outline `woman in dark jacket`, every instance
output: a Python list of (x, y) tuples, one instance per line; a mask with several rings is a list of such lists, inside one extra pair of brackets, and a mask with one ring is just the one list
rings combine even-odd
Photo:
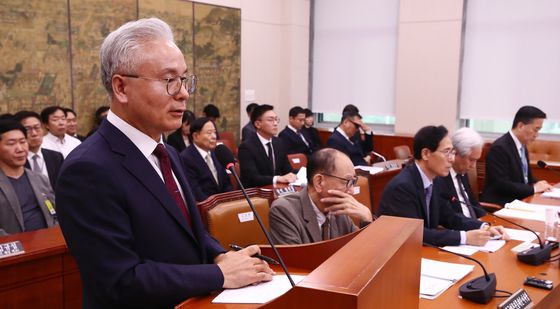
[(183, 115), (182, 120), (182, 126), (168, 136), (166, 142), (172, 146), (180, 153), (185, 149), (192, 143), (192, 139), (190, 135), (190, 127), (191, 123), (195, 120), (195, 116), (193, 112), (189, 110), (186, 110)]

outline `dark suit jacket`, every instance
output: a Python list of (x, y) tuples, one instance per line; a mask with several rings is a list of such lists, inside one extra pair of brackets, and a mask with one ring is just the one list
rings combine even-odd
[(180, 155), (184, 165), (187, 179), (195, 196), (197, 202), (203, 201), (214, 194), (231, 191), (233, 190), (229, 177), (225, 171), (225, 169), (219, 162), (214, 152), (211, 152), (211, 156), (215, 167), (217, 171), (219, 184), (215, 180), (204, 158), (200, 154), (193, 143), (184, 151)]
[[(280, 140), (284, 143), (285, 148), (288, 154), (302, 153), (308, 155), (312, 153), (312, 149), (303, 141), (299, 135), (289, 128), (287, 127), (280, 132), (279, 136)], [(307, 136), (306, 139), (307, 141)]]
[(348, 155), (355, 166), (360, 165), (368, 165), (364, 159), (365, 156), (360, 143), (356, 142), (352, 143), (348, 140), (340, 133), (336, 129), (332, 134), (327, 141), (327, 146), (334, 148)]
[(287, 154), (281, 141), (275, 137), (271, 138), (275, 156), (276, 169), (274, 174), (272, 167), (269, 163), (266, 152), (256, 133), (241, 144), (238, 149), (238, 155), (240, 167), (241, 181), (245, 187), (255, 187), (273, 184), (273, 176), (281, 176), (293, 171), (287, 158)]
[[(462, 206), (459, 199), (460, 192), (457, 191), (454, 185), (452, 177), (450, 172), (449, 176), (443, 177), (443, 181), (442, 192), (446, 193), (449, 197), (450, 196), (456, 197), (454, 201), (450, 203), (452, 209), (459, 214), (463, 216)], [(467, 177), (464, 175), (460, 175), (461, 178), (464, 185), (467, 196), (472, 207), (478, 219), (483, 216), (487, 213), (481, 206), (479, 202), (474, 198), (475, 196), (472, 191), (470, 184)]]
[(178, 130), (168, 135), (166, 141), (168, 144), (172, 146), (180, 153), (186, 149), (187, 147), (183, 139), (182, 134), (180, 130)]
[[(530, 167), (528, 173), (528, 184), (524, 184), (524, 179), (519, 152), (516, 148), (514, 141), (509, 132), (494, 141), (486, 157), (486, 167), (485, 184), (481, 200), (487, 202), (503, 205), (516, 199), (522, 199), (534, 194), (533, 183), (538, 182), (533, 176)], [(530, 163), (527, 150), (525, 154), (528, 163)]]
[(250, 122), (249, 122), (242, 128), (241, 137), (241, 142), (245, 141), (247, 139), (256, 134), (256, 130), (252, 123)]
[[(434, 178), (432, 196), (430, 204), (430, 218), (429, 226), (426, 220), (426, 207), (425, 196), (422, 179), (419, 171), (415, 164), (407, 166), (387, 184), (382, 194), (379, 210), (379, 215), (387, 215), (420, 219), (424, 219), (424, 228), (423, 241), (437, 246), (450, 245), (460, 245), (460, 231), (480, 228), (481, 222), (477, 220), (465, 217), (458, 214), (452, 210), (448, 202), (441, 197), (442, 187), (442, 179), (438, 177)], [(447, 229), (438, 229), (439, 224)]]
[(351, 138), (349, 139), (355, 143), (360, 144), (361, 147), (364, 154), (366, 154), (366, 155), (373, 150), (373, 134), (364, 134), (364, 140), (361, 139), (361, 135), (360, 131), (357, 131), (355, 135)]
[(323, 146), (321, 142), (318, 130), (314, 127), (310, 127), (308, 128), (304, 126), (302, 129), (302, 132), (308, 141), (310, 141), (312, 150), (314, 151), (319, 149)]
[[(49, 181), (54, 191), (56, 191), (56, 185), (59, 173), (63, 163), (64, 159), (63, 155), (59, 152), (43, 148), (41, 150), (45, 163), (47, 169), (47, 173), (49, 177)], [(30, 163), (26, 159), (25, 167), (31, 169)]]
[(64, 162), (59, 179), (59, 190), (55, 193), (60, 224), (68, 246), (79, 267), (83, 286), (83, 308), (170, 308), (189, 297), (206, 294), (222, 287), (224, 278), (219, 268), (212, 260), (224, 250), (205, 230), (184, 173), (180, 158), (173, 148), (166, 144), (175, 175), (184, 193), (193, 226), (188, 224), (164, 183), (152, 166), (130, 139), (108, 121), (104, 121), (96, 133), (73, 151)]

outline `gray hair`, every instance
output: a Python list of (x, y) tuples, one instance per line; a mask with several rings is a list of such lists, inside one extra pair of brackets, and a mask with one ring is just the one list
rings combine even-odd
[(116, 30), (110, 33), (104, 40), (101, 46), (100, 51), (101, 79), (103, 85), (111, 97), (113, 93), (112, 86), (112, 75), (119, 73), (126, 73), (131, 74), (142, 60), (142, 56), (139, 52), (143, 44), (151, 41), (164, 40), (174, 42), (174, 37), (170, 26), (161, 20), (156, 18), (148, 18), (129, 22), (123, 25)]
[(456, 150), (461, 156), (465, 156), (471, 154), (472, 150), (475, 149), (482, 148), (484, 143), (482, 138), (476, 131), (471, 128), (464, 127), (457, 130), (452, 136), (452, 142), (453, 146)]

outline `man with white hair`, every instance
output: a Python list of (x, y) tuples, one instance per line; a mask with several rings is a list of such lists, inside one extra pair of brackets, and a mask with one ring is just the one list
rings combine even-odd
[(454, 211), (469, 218), (478, 218), (483, 216), (487, 213), (482, 209), (477, 199), (477, 196), (473, 193), (468, 180), (467, 172), (475, 168), (477, 160), (480, 159), (484, 142), (480, 135), (471, 128), (464, 127), (456, 131), (452, 136), (452, 145), (456, 152), (456, 156), (449, 174), (444, 179), (444, 188), (443, 193), (451, 198), (451, 206)]

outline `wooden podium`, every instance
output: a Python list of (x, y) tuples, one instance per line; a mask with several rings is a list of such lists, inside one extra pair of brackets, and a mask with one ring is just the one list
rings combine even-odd
[[(311, 244), (290, 246), (277, 246), (288, 268), (303, 271), (310, 271), (307, 277), (286, 293), (270, 302), (259, 306), (264, 308), (417, 308), (419, 304), (419, 284), (422, 248), (423, 226), (421, 220), (383, 216), (361, 231), (336, 239)], [(211, 304), (212, 296), (199, 298), (189, 299), (175, 308), (256, 308), (260, 305), (234, 304)], [(262, 254), (275, 257), (269, 246), (262, 246)]]

